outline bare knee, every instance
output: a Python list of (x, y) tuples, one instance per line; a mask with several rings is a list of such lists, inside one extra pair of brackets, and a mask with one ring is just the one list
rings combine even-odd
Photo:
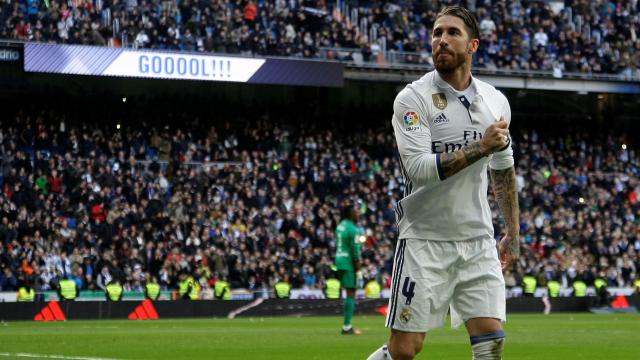
[(425, 336), (425, 333), (412, 333), (392, 330), (388, 346), (389, 352), (393, 360), (412, 360), (422, 349)]
[(466, 321), (465, 325), (470, 336), (475, 336), (482, 335), (499, 331), (503, 330), (501, 321), (499, 319), (489, 318), (474, 318)]

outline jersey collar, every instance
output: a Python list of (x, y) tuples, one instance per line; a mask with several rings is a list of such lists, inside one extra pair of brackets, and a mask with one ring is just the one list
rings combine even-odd
[[(445, 90), (449, 92), (454, 94), (458, 94), (464, 92), (464, 90), (462, 91), (458, 91), (452, 87), (449, 83), (442, 79), (437, 70), (434, 70), (434, 76), (433, 81), (434, 85), (443, 90)], [(479, 94), (477, 87), (477, 85), (475, 79), (471, 73), (471, 82), (469, 86), (474, 88), (476, 94)]]

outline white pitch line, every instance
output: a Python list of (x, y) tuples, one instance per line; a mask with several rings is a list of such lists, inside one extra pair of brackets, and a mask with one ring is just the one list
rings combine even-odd
[(234, 319), (237, 315), (248, 310), (261, 304), (264, 300), (264, 298), (259, 298), (244, 306), (232, 311), (228, 314), (228, 318), (230, 319)]
[(43, 354), (21, 353), (16, 353), (14, 354), (1, 352), (0, 356), (9, 357), (14, 357), (35, 358), (52, 359), (75, 360), (117, 360), (119, 359), (108, 358), (86, 357), (67, 356), (61, 355), (47, 355)]
[(60, 325), (62, 326), (58, 326), (55, 328), (65, 329), (69, 328), (80, 329), (118, 329), (121, 327), (117, 326), (68, 326)]

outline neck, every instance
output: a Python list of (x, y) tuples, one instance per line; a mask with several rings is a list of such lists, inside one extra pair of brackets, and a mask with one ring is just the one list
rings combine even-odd
[(443, 80), (453, 87), (456, 91), (462, 91), (466, 89), (470, 85), (471, 81), (470, 63), (465, 63), (464, 65), (459, 67), (451, 72), (447, 73), (439, 72), (438, 73)]

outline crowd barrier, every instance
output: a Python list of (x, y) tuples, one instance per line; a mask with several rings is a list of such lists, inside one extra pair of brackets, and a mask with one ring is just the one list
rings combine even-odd
[[(0, 303), (0, 320), (5, 321), (30, 320), (43, 320), (48, 321), (61, 320), (118, 319), (140, 320), (164, 318), (224, 318), (243, 317), (303, 316), (342, 315), (343, 304), (342, 300), (334, 300), (320, 299), (314, 300), (268, 299), (258, 298), (254, 300), (204, 300), (192, 301), (184, 300), (151, 302), (151, 300), (110, 302), (102, 301), (88, 301), (66, 302), (49, 301)], [(549, 299), (550, 312), (587, 312), (598, 303), (596, 297), (576, 298), (571, 297)], [(528, 297), (507, 299), (507, 313), (541, 313), (545, 311), (545, 304), (542, 298)], [(356, 307), (356, 314), (365, 314), (386, 313), (387, 299), (372, 299), (370, 300), (359, 300)], [(623, 297), (630, 305), (640, 309), (640, 297), (636, 295)]]
[[(251, 291), (244, 289), (232, 289), (232, 300), (251, 300), (258, 297), (274, 298), (276, 293), (271, 289), (263, 289)], [(323, 290), (319, 289), (303, 289), (291, 289), (290, 299), (303, 300), (314, 300), (325, 299), (325, 294)], [(82, 290), (79, 294), (75, 301), (106, 301), (106, 296), (103, 290)], [(625, 296), (631, 296), (635, 294), (635, 290), (631, 287), (608, 287), (607, 290), (610, 297)], [(58, 292), (53, 291), (38, 291), (35, 296), (37, 301), (54, 301), (59, 300)], [(142, 291), (124, 291), (122, 300), (129, 301), (139, 301), (145, 299), (145, 293)], [(506, 299), (517, 298), (524, 296), (522, 287), (511, 287), (506, 289)], [(158, 300), (176, 300), (179, 296), (176, 290), (161, 290)], [(0, 303), (5, 302), (13, 302), (17, 301), (17, 292), (13, 291), (0, 292)], [(213, 289), (208, 288), (201, 291), (200, 296), (200, 300), (214, 300), (214, 296)], [(559, 297), (573, 297), (573, 288), (559, 288)], [(534, 296), (540, 298), (548, 296), (548, 290), (543, 287), (538, 287), (535, 292)], [(355, 296), (357, 300), (364, 300), (366, 296), (364, 289), (357, 289)], [(386, 299), (390, 298), (391, 292), (389, 288), (381, 289), (381, 298)], [(586, 296), (596, 296), (596, 292), (594, 287), (588, 287), (586, 290)], [(342, 298), (346, 297), (346, 293), (343, 288), (342, 293)]]

